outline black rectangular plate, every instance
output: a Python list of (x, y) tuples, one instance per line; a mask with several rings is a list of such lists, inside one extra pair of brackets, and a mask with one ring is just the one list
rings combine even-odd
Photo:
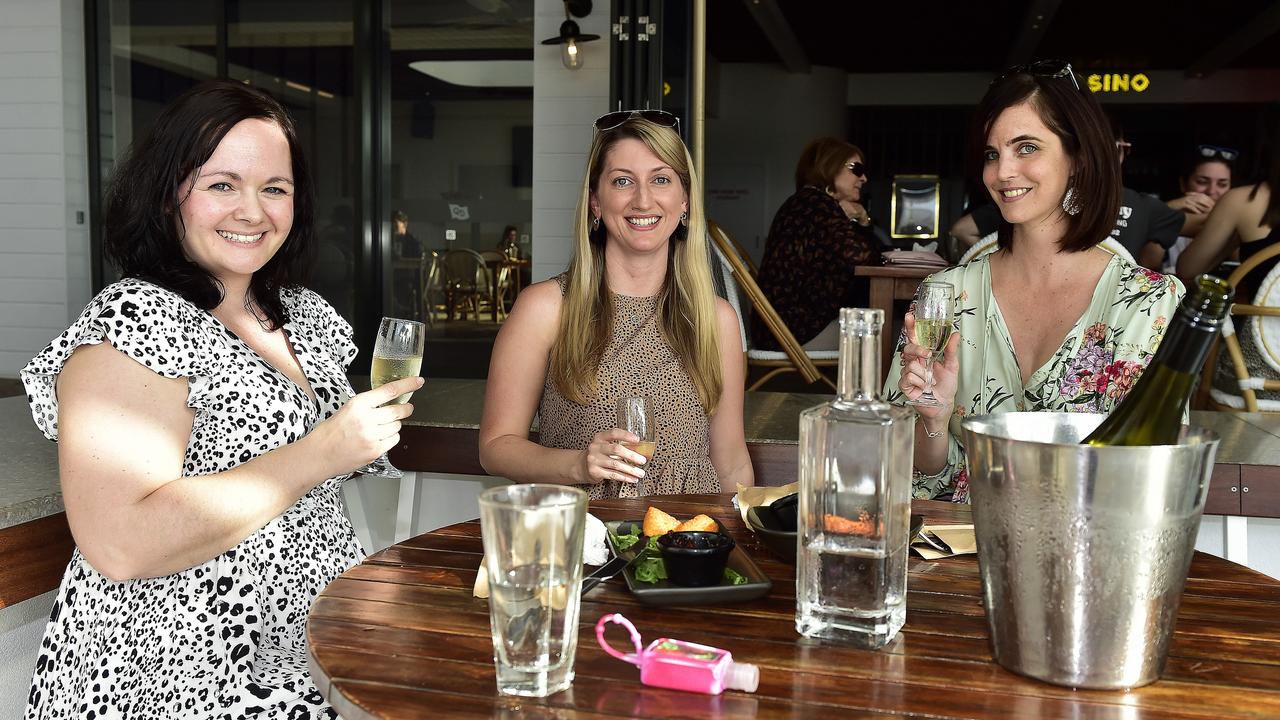
[[(629, 567), (622, 573), (631, 591), (642, 603), (658, 606), (724, 604), (742, 602), (765, 596), (771, 591), (772, 583), (740, 546), (736, 546), (729, 557), (727, 566), (747, 578), (746, 584), (736, 585), (725, 584), (705, 587), (686, 587), (673, 584), (666, 580), (650, 583), (637, 581), (634, 576), (634, 567)], [(627, 535), (639, 530), (641, 521), (606, 521), (606, 528), (613, 534)], [(611, 551), (618, 553), (610, 538)], [(643, 537), (641, 542), (648, 542)]]

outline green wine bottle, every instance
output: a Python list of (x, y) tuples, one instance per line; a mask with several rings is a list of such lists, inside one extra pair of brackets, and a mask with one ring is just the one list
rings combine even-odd
[(1210, 349), (1230, 308), (1234, 290), (1228, 283), (1214, 276), (1200, 275), (1185, 296), (1170, 322), (1163, 339), (1152, 360), (1128, 395), (1098, 427), (1081, 442), (1097, 446), (1143, 446), (1176, 444), (1179, 438), (1183, 413)]

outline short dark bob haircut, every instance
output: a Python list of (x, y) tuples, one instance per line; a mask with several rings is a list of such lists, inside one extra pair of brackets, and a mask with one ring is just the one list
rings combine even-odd
[(314, 187), (292, 120), (280, 103), (264, 91), (239, 82), (210, 80), (187, 91), (164, 109), (148, 133), (134, 143), (113, 174), (104, 202), (104, 253), (125, 277), (137, 277), (170, 289), (202, 309), (211, 310), (223, 302), (224, 288), (213, 275), (184, 255), (181, 240), (185, 233), (179, 208), (187, 198), (181, 190), (185, 181), (209, 159), (230, 129), (245, 119), (265, 119), (279, 125), (287, 140), (292, 161), (294, 218), (290, 233), (276, 254), (251, 278), (248, 301), (255, 303), (272, 331), (280, 327), (289, 319), (279, 295), (282, 288), (302, 285), (308, 277), (314, 251)]
[(843, 140), (832, 137), (820, 137), (807, 144), (800, 154), (795, 173), (795, 189), (799, 190), (807, 185), (826, 190), (830, 189), (839, 173), (847, 171), (845, 164), (851, 156), (856, 155), (865, 162), (865, 156), (857, 146)]
[[(1024, 72), (1015, 72), (999, 77), (989, 88), (977, 107), (970, 128), (968, 160), (981, 186), (986, 187), (982, 178), (988, 135), (1002, 111), (1028, 101), (1034, 107), (1042, 121), (1060, 140), (1073, 167), (1073, 173), (1068, 185), (1079, 211), (1076, 215), (1064, 214), (1067, 227), (1059, 246), (1061, 252), (1079, 252), (1094, 247), (1109, 236), (1117, 221), (1123, 189), (1115, 140), (1108, 119), (1091, 93), (1077, 88), (1068, 77), (1039, 76)], [(998, 232), (998, 247), (1008, 250), (1011, 246), (1012, 226), (1001, 217)]]

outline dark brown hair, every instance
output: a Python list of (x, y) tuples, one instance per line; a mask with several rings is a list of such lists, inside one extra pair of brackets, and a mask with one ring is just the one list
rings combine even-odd
[(1280, 226), (1280, 120), (1273, 118), (1273, 130), (1268, 150), (1270, 154), (1270, 163), (1265, 179), (1255, 184), (1249, 195), (1249, 200), (1253, 200), (1263, 183), (1267, 184), (1269, 189), (1269, 197), (1268, 204), (1259, 223), (1259, 227), (1268, 227), (1274, 229)]
[(186, 256), (180, 243), (183, 235), (180, 207), (188, 197), (181, 192), (184, 181), (210, 158), (227, 133), (245, 119), (265, 119), (279, 126), (287, 140), (292, 163), (294, 216), (290, 234), (270, 260), (251, 277), (248, 301), (254, 302), (265, 316), (270, 330), (280, 328), (289, 317), (280, 297), (280, 288), (301, 286), (306, 279), (314, 252), (314, 187), (293, 123), (281, 104), (264, 91), (236, 81), (209, 81), (193, 87), (167, 106), (145, 136), (133, 144), (111, 178), (104, 201), (104, 253), (126, 277), (137, 277), (170, 289), (202, 309), (211, 310), (223, 302), (224, 290), (218, 279)]
[[(1116, 222), (1121, 202), (1122, 184), (1114, 137), (1108, 119), (1090, 92), (1077, 89), (1069, 77), (1038, 76), (1025, 72), (1016, 72), (1001, 77), (993, 82), (977, 107), (970, 130), (968, 162), (981, 183), (988, 137), (992, 127), (1002, 112), (1025, 101), (1034, 107), (1042, 121), (1060, 140), (1073, 168), (1072, 177), (1068, 185), (1079, 211), (1076, 215), (1064, 214), (1067, 229), (1060, 243), (1061, 252), (1079, 252), (1095, 246), (1108, 237)], [(1006, 249), (1011, 245), (1012, 226), (1001, 217), (998, 234), (998, 247)]]
[(839, 173), (846, 170), (845, 164), (851, 156), (856, 155), (865, 161), (865, 156), (859, 148), (852, 144), (834, 137), (820, 137), (807, 144), (800, 154), (795, 173), (795, 183), (796, 191), (807, 185), (823, 189), (831, 187)]

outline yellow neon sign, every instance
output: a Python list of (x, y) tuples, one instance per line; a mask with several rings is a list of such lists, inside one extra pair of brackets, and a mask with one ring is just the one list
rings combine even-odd
[(1113, 93), (1127, 93), (1132, 92), (1141, 93), (1147, 90), (1150, 85), (1150, 78), (1143, 73), (1130, 74), (1126, 73), (1098, 73), (1087, 75), (1086, 82), (1090, 91), (1096, 93), (1100, 92)]

